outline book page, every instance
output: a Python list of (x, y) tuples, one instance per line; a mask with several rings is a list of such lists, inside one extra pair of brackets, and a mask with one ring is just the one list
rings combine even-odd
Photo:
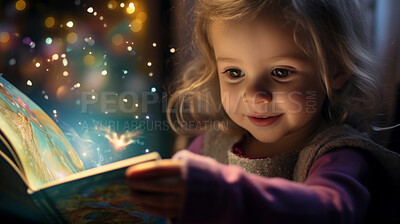
[(84, 165), (78, 155), (54, 121), (38, 106), (24, 94), (3, 78), (0, 76), (0, 128), (4, 136), (11, 145), (17, 156), (31, 188), (37, 188), (46, 183), (57, 180), (74, 173), (84, 170)]

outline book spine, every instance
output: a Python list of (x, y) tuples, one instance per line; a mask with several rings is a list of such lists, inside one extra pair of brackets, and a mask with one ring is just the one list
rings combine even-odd
[(30, 193), (30, 196), (34, 202), (38, 207), (42, 213), (43, 216), (47, 223), (61, 224), (66, 223), (59, 212), (57, 210), (50, 198), (47, 196), (45, 192), (41, 191), (37, 191), (37, 192)]

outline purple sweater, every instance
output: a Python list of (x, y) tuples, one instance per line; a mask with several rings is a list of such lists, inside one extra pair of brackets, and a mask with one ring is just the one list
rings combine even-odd
[(363, 223), (371, 200), (370, 192), (367, 187), (369, 182), (371, 168), (365, 155), (355, 149), (342, 149), (329, 152), (318, 159), (312, 166), (304, 183), (300, 183), (282, 178), (268, 178), (252, 174), (245, 173), (242, 169), (236, 166), (230, 166), (219, 163), (211, 158), (199, 155), (203, 143), (204, 135), (199, 135), (187, 149), (174, 154), (174, 158), (185, 161), (184, 177), (187, 181), (187, 194), (182, 216), (179, 219), (179, 223), (189, 224), (194, 223), (227, 223), (231, 224), (240, 223), (325, 223)]

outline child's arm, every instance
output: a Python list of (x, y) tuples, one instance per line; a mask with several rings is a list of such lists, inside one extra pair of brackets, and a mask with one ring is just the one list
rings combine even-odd
[(351, 150), (340, 150), (325, 154), (313, 164), (305, 183), (299, 183), (280, 178), (267, 178), (245, 173), (241, 168), (220, 164), (211, 159), (202, 157), (185, 151), (177, 154), (187, 165), (187, 195), (182, 218), (182, 223), (325, 223), (358, 223), (362, 222), (366, 212), (370, 198), (369, 192), (365, 186), (360, 183), (369, 177), (367, 163), (361, 153)]
[[(194, 223), (333, 223), (357, 223), (361, 222), (366, 212), (370, 198), (369, 191), (361, 184), (368, 176), (368, 169), (366, 161), (360, 153), (352, 150), (341, 150), (325, 154), (313, 164), (305, 183), (299, 183), (280, 178), (267, 178), (246, 173), (239, 167), (223, 165), (210, 158), (196, 155), (187, 151), (178, 152), (174, 157), (182, 162), (168, 160), (168, 162), (150, 165), (146, 168), (132, 168), (127, 171), (127, 176), (131, 178), (139, 177), (140, 173), (153, 177), (146, 188), (134, 187), (139, 182), (133, 182), (132, 186), (134, 190), (141, 189), (150, 193), (137, 199), (139, 203), (144, 204), (152, 202), (152, 207), (145, 208), (150, 212), (168, 217), (176, 217), (182, 212), (180, 221), (185, 224)], [(183, 179), (177, 174), (183, 171)]]

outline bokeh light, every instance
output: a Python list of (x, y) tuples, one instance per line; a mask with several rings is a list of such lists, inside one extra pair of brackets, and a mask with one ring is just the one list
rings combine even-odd
[(78, 40), (78, 35), (74, 32), (70, 32), (69, 34), (68, 32), (66, 39), (68, 43), (73, 44)]
[(94, 65), (96, 61), (95, 62), (95, 57), (93, 55), (89, 54), (87, 55), (85, 55), (83, 61), (86, 66), (90, 66), (89, 67)]
[(0, 42), (2, 43), (6, 43), (10, 40), (10, 36), (8, 32), (4, 31), (5, 32), (1, 32), (0, 35)]
[(133, 14), (135, 12), (136, 8), (134, 4), (135, 3), (129, 3), (127, 8), (126, 6), (126, 13), (129, 14)]
[(45, 26), (48, 28), (52, 28), (55, 24), (55, 19), (52, 17), (47, 17), (45, 20)]
[(134, 32), (139, 32), (142, 28), (143, 25), (141, 20), (137, 19), (133, 20), (130, 24), (130, 29)]
[(116, 9), (117, 5), (117, 2), (113, 0), (109, 0), (111, 1), (108, 1), (107, 6), (108, 9), (112, 10)]
[(23, 0), (18, 0), (15, 5), (16, 9), (19, 11), (21, 11), (25, 9), (26, 7), (26, 2)]

